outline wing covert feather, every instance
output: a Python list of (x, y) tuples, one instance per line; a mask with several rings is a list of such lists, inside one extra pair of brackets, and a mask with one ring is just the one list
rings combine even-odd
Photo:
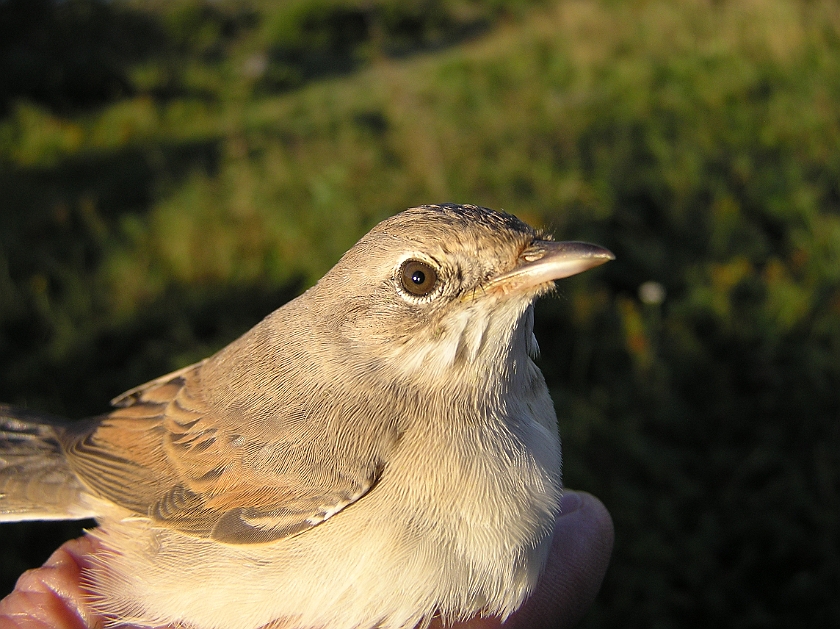
[[(258, 543), (286, 537), (321, 523), (365, 494), (376, 482), (379, 468), (372, 463), (368, 473), (325, 476), (320, 469), (284, 469), (258, 464), (263, 451), (277, 452), (277, 442), (269, 443), (257, 433), (247, 434), (219, 418), (200, 395), (202, 362), (151, 382), (114, 399), (120, 406), (94, 423), (64, 434), (64, 446), (72, 469), (95, 493), (155, 522), (192, 535), (210, 537), (229, 543)], [(306, 459), (299, 459), (300, 466), (306, 466)]]

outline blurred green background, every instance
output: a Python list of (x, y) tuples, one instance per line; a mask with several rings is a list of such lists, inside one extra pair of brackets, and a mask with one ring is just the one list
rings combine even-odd
[[(613, 512), (617, 537), (612, 567), (584, 627), (829, 627), (840, 621), (840, 4), (821, 0), (544, 0), (230, 0), (200, 1), (0, 0), (0, 400), (75, 418), (104, 412), (109, 398), (132, 386), (206, 356), (314, 282), (374, 223), (410, 205), (453, 200), (503, 208), (566, 239), (589, 240), (612, 248), (618, 261), (562, 283), (556, 296), (539, 303), (537, 325), (544, 369), (561, 421), (567, 485), (596, 493)], [(0, 526), (0, 587), (7, 592), (23, 569), (39, 564), (66, 536), (78, 534), (79, 523)]]

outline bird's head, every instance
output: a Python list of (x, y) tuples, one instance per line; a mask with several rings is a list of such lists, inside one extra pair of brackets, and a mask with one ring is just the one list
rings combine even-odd
[(579, 242), (554, 242), (549, 234), (536, 230), (512, 215), (475, 206), (446, 204), (414, 207), (379, 223), (348, 252), (313, 290), (311, 296), (321, 302), (317, 310), (328, 313), (330, 327), (337, 330), (348, 356), (375, 357), (376, 364), (386, 360), (388, 372), (416, 377), (420, 374), (439, 379), (466, 369), (474, 374), (514, 368), (514, 363), (538, 352), (533, 333), (532, 304), (537, 297), (551, 290), (556, 280), (582, 272), (614, 258), (613, 254), (601, 247)]

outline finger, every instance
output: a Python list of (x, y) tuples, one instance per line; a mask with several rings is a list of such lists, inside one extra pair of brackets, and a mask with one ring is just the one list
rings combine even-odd
[(566, 629), (576, 626), (594, 601), (607, 569), (614, 541), (614, 530), (612, 520), (605, 506), (591, 494), (566, 490), (561, 502), (561, 513), (557, 521), (547, 566), (534, 592), (519, 610), (503, 624), (496, 618), (476, 619), (454, 626), (453, 629), (490, 629), (501, 627), (505, 629)]
[(556, 525), (549, 562), (535, 592), (522, 607), (504, 625), (506, 629), (521, 629), (541, 627), (563, 629), (576, 626), (594, 601), (600, 588), (609, 563), (614, 541), (614, 529), (612, 519), (605, 506), (596, 497), (584, 492), (566, 491), (561, 502), (561, 514)]
[(96, 620), (90, 612), (85, 599), (86, 595), (79, 584), (81, 570), (86, 564), (83, 557), (92, 551), (94, 542), (87, 536), (65, 543), (46, 562), (43, 567), (25, 572), (18, 580), (14, 591), (0, 602), (0, 629), (83, 629), (96, 626)]

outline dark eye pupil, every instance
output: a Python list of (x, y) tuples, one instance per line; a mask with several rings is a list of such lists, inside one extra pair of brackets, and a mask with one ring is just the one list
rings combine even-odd
[(429, 295), (436, 288), (438, 281), (438, 277), (436, 271), (430, 264), (417, 260), (408, 260), (403, 265), (400, 272), (400, 281), (403, 289), (412, 296), (423, 297)]

